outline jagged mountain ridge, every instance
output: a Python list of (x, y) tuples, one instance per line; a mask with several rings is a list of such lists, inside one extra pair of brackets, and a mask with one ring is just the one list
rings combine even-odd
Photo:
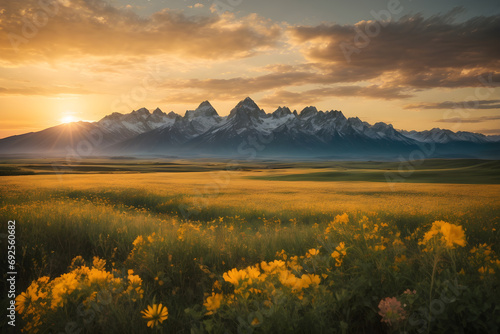
[(346, 118), (340, 110), (319, 111), (313, 106), (306, 107), (300, 113), (281, 106), (272, 113), (266, 113), (249, 97), (238, 103), (227, 116), (221, 117), (208, 101), (204, 101), (194, 110), (188, 110), (183, 117), (173, 112), (167, 114), (157, 108), (152, 113), (144, 107), (128, 114), (112, 113), (93, 123), (79, 122), (61, 125), (38, 132), (0, 139), (0, 153), (7, 154), (68, 154), (75, 151), (81, 156), (98, 155), (153, 155), (172, 154), (181, 156), (206, 155), (242, 156), (259, 154), (277, 156), (327, 156), (340, 157), (387, 156), (392, 158), (418, 149), (420, 143), (432, 143), (438, 146), (437, 154), (470, 156), (499, 155), (498, 143), (484, 135), (467, 132), (453, 132), (449, 130), (434, 129), (422, 132), (397, 130), (390, 124), (379, 122), (372, 125), (356, 117)]
[(454, 141), (465, 141), (477, 143), (484, 143), (498, 140), (495, 138), (490, 138), (482, 134), (462, 131), (454, 132), (448, 129), (432, 128), (434, 129), (421, 131), (419, 132), (414, 130), (410, 131), (400, 130), (401, 133), (407, 137), (423, 142), (448, 143)]

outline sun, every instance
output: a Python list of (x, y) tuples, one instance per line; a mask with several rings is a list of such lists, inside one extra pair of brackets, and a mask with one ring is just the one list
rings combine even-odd
[(77, 120), (74, 116), (70, 115), (66, 115), (60, 119), (60, 122), (64, 124), (74, 122), (78, 121)]

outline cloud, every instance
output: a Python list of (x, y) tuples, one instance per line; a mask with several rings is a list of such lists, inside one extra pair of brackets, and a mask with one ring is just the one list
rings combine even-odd
[(0, 96), (19, 95), (24, 95), (28, 96), (37, 95), (47, 96), (64, 95), (71, 95), (94, 94), (98, 94), (100, 93), (83, 88), (79, 87), (59, 86), (35, 87), (31, 86), (31, 87), (10, 88), (0, 87)]
[(469, 101), (461, 101), (455, 102), (451, 101), (437, 102), (432, 102), (417, 104), (409, 104), (404, 106), (404, 109), (466, 109), (500, 109), (500, 100), (471, 100)]
[(52, 2), (52, 7), (40, 4), (50, 3), (33, 0), (25, 1), (3, 1), (4, 13), (0, 22), (0, 46), (0, 62), (15, 64), (26, 62), (52, 61), (63, 57), (68, 58), (90, 56), (142, 56), (167, 54), (188, 58), (211, 59), (225, 59), (251, 56), (257, 52), (274, 46), (281, 35), (281, 27), (254, 14), (238, 19), (231, 13), (207, 16), (186, 16), (180, 12), (164, 9), (146, 18), (142, 18), (130, 10), (113, 7), (102, 0), (80, 0)]
[(205, 91), (212, 94), (226, 94), (239, 97), (246, 94), (252, 94), (281, 87), (293, 85), (303, 85), (314, 81), (316, 74), (303, 71), (295, 72), (273, 73), (260, 76), (252, 77), (238, 77), (227, 79), (205, 79), (175, 80), (167, 82), (162, 86), (166, 87), (180, 89), (195, 89)]
[(352, 77), (358, 80), (369, 80), (378, 79), (389, 85), (396, 86), (400, 85), (420, 89), (439, 87), (468, 87), (481, 85), (477, 77), (492, 74), (492, 82), (500, 82), (500, 44), (498, 38), (500, 31), (500, 15), (485, 17), (476, 17), (464, 22), (456, 23), (454, 17), (457, 11), (425, 18), (421, 15), (406, 16), (397, 21), (362, 21), (353, 25), (323, 24), (316, 26), (298, 26), (289, 28), (290, 42), (298, 47), (307, 59), (328, 69), (340, 79)]
[(203, 8), (204, 6), (204, 5), (200, 3), (195, 3), (197, 4), (188, 6), (188, 8)]
[(493, 121), (500, 120), (500, 115), (496, 115), (498, 116), (484, 116), (468, 118), (458, 117), (443, 119), (436, 120), (436, 122), (451, 123), (479, 123)]
[[(312, 102), (316, 99), (323, 99), (333, 96), (354, 96), (387, 100), (401, 98), (407, 98), (413, 96), (410, 90), (396, 87), (388, 87), (374, 84), (361, 86), (351, 85), (342, 85), (336, 80), (332, 80), (332, 76), (319, 72), (315, 66), (308, 64), (293, 65), (279, 64), (273, 64), (260, 69), (271, 72), (263, 75), (252, 77), (237, 77), (226, 79), (206, 79), (170, 80), (162, 84), (163, 88), (195, 92), (196, 96), (209, 96), (213, 99), (224, 100), (238, 100), (243, 96), (275, 90), (273, 94), (266, 96), (266, 101), (272, 101), (278, 103), (297, 100), (301, 98)], [(283, 89), (290, 87), (300, 87), (313, 84), (321, 84), (323, 88), (311, 89), (301, 93), (290, 92)], [(193, 102), (190, 97), (184, 98), (185, 93), (181, 93), (176, 96), (182, 97), (182, 102)]]
[(487, 135), (491, 135), (500, 136), (500, 129), (484, 129), (480, 130), (477, 130), (473, 132), (480, 133)]
[(282, 90), (278, 91), (266, 96), (260, 100), (263, 103), (270, 105), (292, 104), (296, 104), (300, 103), (305, 104), (314, 103), (321, 100), (337, 97), (357, 97), (361, 96), (378, 99), (383, 99), (387, 100), (401, 98), (406, 98), (412, 96), (400, 89), (396, 88), (386, 88), (375, 85), (368, 86), (338, 86), (313, 89), (300, 92), (293, 92)]
[[(298, 47), (308, 62), (299, 65), (281, 64), (271, 64), (259, 69), (270, 73), (252, 77), (236, 77), (227, 79), (175, 80), (165, 83), (164, 88), (191, 90), (196, 96), (205, 94), (214, 98), (226, 100), (238, 99), (243, 95), (274, 91), (263, 99), (270, 104), (301, 101), (310, 103), (333, 96), (354, 96), (381, 99), (403, 99), (414, 95), (420, 90), (441, 87), (453, 88), (475, 86), (495, 86), (500, 80), (500, 49), (498, 45), (496, 31), (500, 31), (500, 16), (478, 17), (457, 24), (454, 19), (457, 10), (446, 14), (425, 18), (420, 15), (406, 17), (394, 22), (361, 21), (354, 25), (327, 25), (290, 27), (288, 31), (290, 45)], [(353, 41), (359, 31), (368, 31), (378, 24), (381, 32), (376, 36), (372, 36), (364, 47)], [(351, 55), (351, 62), (347, 61), (340, 45), (350, 45), (360, 51)], [(321, 84), (320, 88), (299, 92), (301, 86)], [(195, 102), (184, 92), (179, 92), (176, 96), (187, 102)], [(477, 109), (491, 109), (496, 105), (483, 103)], [(464, 101), (464, 106), (475, 105), (473, 101)], [(443, 103), (435, 108), (446, 108), (448, 103)], [(415, 108), (415, 105), (408, 105), (407, 109)], [(429, 103), (425, 108), (433, 108)]]
[[(388, 100), (392, 99), (409, 97), (410, 95), (399, 89), (393, 88), (385, 88), (375, 85), (365, 86), (337, 86), (306, 90), (301, 92), (294, 92), (280, 89), (259, 99), (260, 104), (274, 107), (280, 105), (309, 104), (315, 103), (322, 100), (338, 97), (357, 97), (362, 96), (377, 99), (384, 99)], [(227, 82), (222, 86), (218, 87), (213, 90), (203, 90), (193, 91), (185, 89), (173, 90), (167, 93), (168, 97), (158, 102), (165, 103), (198, 103), (203, 100), (217, 101), (229, 101), (240, 100), (245, 96), (254, 94), (268, 89), (259, 90), (257, 86), (246, 90), (235, 84), (236, 89), (232, 90), (223, 90)], [(241, 81), (241, 78), (236, 79)]]
[[(237, 19), (232, 13), (204, 16), (187, 16), (181, 12), (165, 9), (146, 17), (141, 17), (126, 7), (115, 7), (102, 0), (55, 0), (51, 3), (36, 0), (4, 1), (0, 27), (0, 53), (0, 66), (17, 66), (43, 62), (58, 65), (60, 60), (82, 68), (82, 73), (91, 73), (110, 78), (116, 74), (130, 77), (140, 72), (140, 67), (149, 61), (162, 62), (180, 71), (183, 78), (188, 77), (189, 69), (187, 63), (209, 63), (203, 75), (213, 75), (208, 79), (170, 79), (158, 87), (168, 93), (168, 102), (195, 103), (205, 99), (220, 100), (240, 100), (242, 96), (264, 93), (264, 101), (270, 104), (312, 103), (333, 97), (355, 97), (375, 99), (404, 99), (415, 95), (418, 91), (437, 87), (452, 88), (486, 85), (493, 86), (500, 82), (500, 47), (497, 37), (500, 33), (500, 16), (480, 17), (457, 23), (454, 18), (455, 12), (426, 18), (421, 15), (408, 16), (392, 22), (362, 21), (352, 25), (323, 24), (315, 26), (287, 26), (288, 45), (284, 44), (283, 26), (254, 14)], [(296, 61), (295, 49), (306, 58), (303, 64), (272, 64), (256, 69), (248, 65), (241, 67), (241, 72), (232, 78), (218, 78), (212, 63), (217, 62), (221, 69), (224, 60), (254, 56), (260, 52), (269, 52), (270, 59), (286, 49), (292, 60)], [(77, 87), (0, 88), (0, 95), (25, 95), (83, 94), (92, 93)], [(404, 109), (447, 109), (452, 102), (409, 104)], [(474, 109), (496, 109), (500, 101), (488, 103), (484, 100)], [(187, 61), (181, 67), (170, 61), (170, 57)], [(192, 8), (201, 8), (204, 4), (196, 3)], [(194, 77), (200, 75), (195, 69), (191, 69)], [(361, 33), (369, 38), (363, 40)]]

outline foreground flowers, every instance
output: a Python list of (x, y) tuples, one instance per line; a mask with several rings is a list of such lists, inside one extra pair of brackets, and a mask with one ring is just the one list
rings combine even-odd
[(153, 304), (152, 306), (148, 306), (145, 310), (141, 311), (142, 314), (144, 319), (148, 320), (147, 325), (147, 326), (152, 328), (159, 325), (160, 324), (165, 320), (168, 318), (168, 311), (167, 307), (164, 307), (161, 303), (159, 304)]
[(428, 250), (432, 249), (431, 243), (436, 240), (450, 249), (454, 249), (456, 245), (464, 247), (466, 243), (465, 238), (465, 233), (462, 227), (458, 225), (452, 224), (442, 221), (435, 221), (432, 225), (431, 229), (427, 232), (425, 234), (423, 238), (418, 244), (429, 246)]
[[(187, 229), (184, 241), (178, 240), (176, 232), (139, 236), (135, 238), (132, 251), (123, 263), (115, 262), (110, 265), (98, 258), (87, 265), (81, 256), (73, 261), (67, 273), (51, 278), (44, 276), (35, 281), (17, 297), (17, 310), (26, 332), (63, 332), (67, 323), (75, 324), (76, 331), (95, 332), (142, 332), (148, 327), (157, 331), (184, 332), (189, 325), (193, 333), (250, 332), (255, 331), (280, 333), (333, 331), (362, 332), (366, 325), (361, 319), (368, 315), (381, 331), (396, 332), (401, 329), (418, 330), (429, 318), (420, 310), (435, 310), (436, 300), (454, 306), (435, 316), (436, 321), (428, 324), (433, 333), (434, 325), (444, 323), (451, 318), (456, 307), (468, 304), (476, 291), (462, 291), (475, 280), (492, 292), (500, 271), (500, 263), (494, 244), (479, 244), (471, 249), (459, 248), (466, 245), (464, 229), (458, 225), (438, 221), (423, 230), (419, 227), (403, 238), (398, 227), (365, 217), (351, 224), (343, 214), (334, 219), (334, 227), (323, 230), (313, 227), (316, 238), (288, 252), (284, 251), (249, 252), (249, 258), (240, 257), (232, 248), (218, 254), (215, 260), (206, 248), (197, 249), (197, 240)], [(494, 292), (483, 296), (485, 309), (494, 310), (496, 297)], [(214, 230), (207, 228), (204, 233), (194, 235), (208, 238)], [(243, 240), (249, 236), (246, 230), (234, 237)], [(187, 305), (180, 302), (186, 295), (192, 303)], [(476, 238), (471, 233), (468, 244), (472, 247)], [(151, 296), (151, 300), (138, 302), (144, 296)], [(225, 233), (225, 226), (214, 232)], [(168, 302), (168, 308), (156, 301)], [(194, 253), (183, 254), (181, 249)], [(230, 267), (225, 261), (232, 258)]]
[(80, 314), (93, 314), (87, 319), (87, 324), (98, 321), (99, 315), (107, 313), (106, 309), (114, 304), (131, 304), (143, 297), (142, 279), (130, 270), (128, 275), (114, 270), (110, 272), (105, 270), (106, 261), (95, 257), (91, 268), (86, 266), (82, 258), (78, 256), (72, 260), (71, 271), (51, 280), (48, 276), (42, 277), (31, 283), (27, 290), (16, 297), (16, 311), (21, 315), (25, 325), (22, 331), (32, 333), (43, 332), (53, 328), (52, 319), (63, 318), (67, 317), (67, 309), (78, 308)]

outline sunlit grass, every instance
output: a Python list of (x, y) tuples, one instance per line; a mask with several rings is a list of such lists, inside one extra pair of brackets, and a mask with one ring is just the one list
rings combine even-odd
[[(67, 308), (43, 312), (44, 320), (54, 317), (62, 322), (74, 321), (87, 331), (142, 332), (148, 328), (139, 312), (148, 306), (161, 303), (168, 308), (168, 318), (160, 325), (165, 332), (222, 331), (226, 330), (306, 332), (310, 330), (355, 331), (373, 330), (383, 332), (397, 328), (381, 322), (378, 306), (382, 299), (392, 297), (415, 303), (411, 310), (434, 331), (444, 332), (456, 330), (457, 317), (465, 317), (463, 306), (476, 307), (475, 320), (462, 320), (470, 328), (488, 328), (487, 316), (497, 296), (493, 293), (500, 270), (498, 232), (500, 216), (498, 197), (500, 185), (395, 184), (393, 189), (384, 183), (354, 182), (267, 181), (247, 179), (256, 172), (210, 172), (206, 173), (175, 173), (71, 175), (47, 175), (2, 177), (0, 187), (0, 215), (3, 227), (8, 219), (16, 219), (19, 283), (19, 291), (25, 291), (34, 280), (47, 276), (52, 280), (69, 272), (74, 257), (81, 256), (90, 268), (93, 257), (105, 260), (107, 271), (117, 270), (116, 277), (127, 278), (123, 273), (132, 269), (141, 279), (145, 295), (134, 302), (100, 306), (94, 309), (95, 320), (87, 324), (75, 313), (83, 299), (70, 297)], [(262, 265), (262, 261), (289, 260), (297, 255), (289, 270), (299, 281), (284, 281), (281, 273), (262, 280), (262, 285), (247, 285), (241, 297), (230, 297), (238, 289), (224, 279), (224, 273)], [(464, 228), (466, 245), (450, 251), (424, 251), (425, 245), (418, 245), (435, 220), (439, 219)], [(434, 321), (416, 311), (437, 297), (453, 279), (468, 287)], [(407, 318), (395, 321), (412, 333), (421, 327), (409, 323)], [(138, 319), (130, 327), (117, 323), (131, 318)], [(402, 293), (408, 289), (418, 291), (416, 298)], [(343, 223), (336, 217), (345, 213), (349, 219)], [(272, 291), (279, 291), (284, 299), (277, 298)], [(34, 324), (26, 317), (25, 321), (29, 326)]]

